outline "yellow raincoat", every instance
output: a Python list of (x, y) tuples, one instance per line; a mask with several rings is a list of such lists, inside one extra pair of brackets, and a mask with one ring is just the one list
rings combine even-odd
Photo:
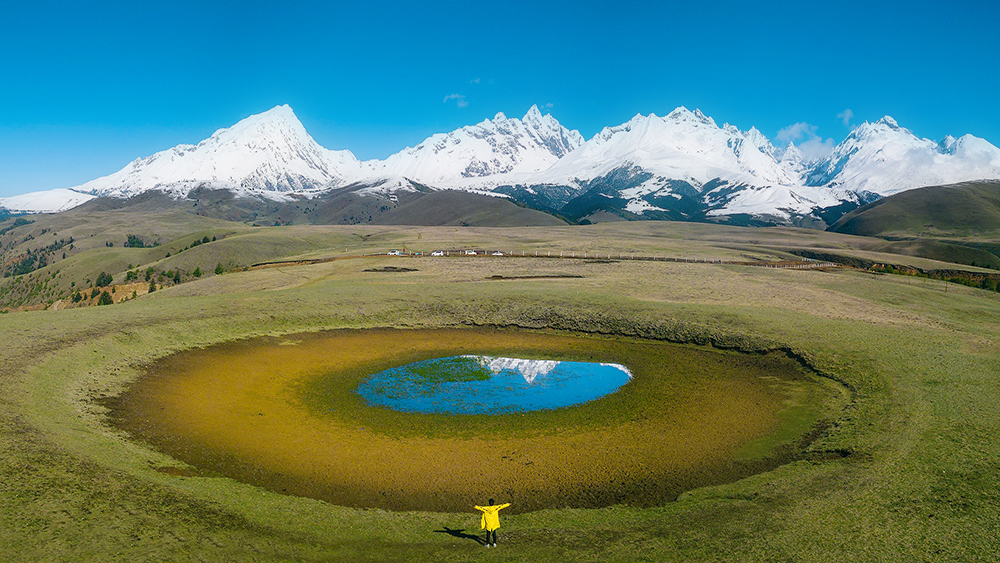
[(511, 505), (509, 502), (501, 505), (479, 506), (475, 506), (476, 509), (482, 511), (483, 513), (481, 520), (481, 528), (485, 529), (488, 531), (494, 531), (500, 527), (498, 511)]

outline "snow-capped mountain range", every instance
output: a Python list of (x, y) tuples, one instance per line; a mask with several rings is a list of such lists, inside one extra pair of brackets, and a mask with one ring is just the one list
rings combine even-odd
[(679, 107), (665, 116), (637, 115), (624, 124), (605, 128), (588, 141), (533, 105), (521, 120), (499, 113), (492, 119), (426, 139), (383, 160), (358, 161), (349, 150), (330, 151), (315, 142), (286, 104), (247, 118), (195, 145), (181, 145), (132, 162), (120, 171), (79, 186), (0, 199), (0, 206), (14, 212), (49, 212), (66, 210), (97, 196), (128, 198), (154, 189), (180, 199), (199, 186), (229, 190), (241, 196), (277, 200), (320, 197), (333, 191), (349, 189), (361, 195), (390, 196), (399, 190), (456, 189), (503, 197), (578, 220), (609, 213), (631, 218), (699, 220), (723, 220), (737, 216), (792, 223), (845, 203), (860, 204), (908, 189), (973, 180), (1000, 178), (1000, 150), (985, 140), (968, 135), (936, 142), (919, 138), (887, 116), (878, 121), (860, 125), (825, 158), (808, 162), (794, 145), (777, 148), (755, 127), (744, 132), (729, 124), (720, 125), (700, 111)]

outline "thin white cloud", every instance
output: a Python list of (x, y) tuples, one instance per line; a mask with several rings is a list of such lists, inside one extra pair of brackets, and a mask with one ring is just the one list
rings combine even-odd
[(452, 93), (444, 97), (443, 103), (447, 103), (451, 100), (455, 100), (457, 107), (462, 108), (467, 107), (470, 103), (466, 100), (466, 96), (461, 94), (456, 93)]
[(805, 160), (811, 160), (820, 159), (830, 155), (833, 151), (835, 144), (832, 138), (824, 140), (818, 137), (816, 137), (805, 141), (798, 145), (796, 145), (802, 154)]
[(798, 141), (803, 138), (807, 139), (817, 137), (815, 132), (819, 127), (803, 122), (799, 122), (780, 129), (776, 137), (779, 142), (786, 143)]
[(776, 137), (778, 141), (787, 145), (794, 143), (803, 155), (806, 160), (811, 160), (825, 157), (831, 153), (835, 145), (832, 138), (824, 139), (817, 134), (818, 127), (804, 122), (799, 122), (780, 129)]
[(844, 126), (849, 126), (849, 124), (854, 115), (852, 109), (845, 109), (842, 113), (837, 114), (837, 118), (842, 119)]
[(554, 107), (554, 104), (550, 102), (544, 104), (543, 108), (546, 109), (550, 109)]
[(470, 80), (470, 83), (475, 84), (480, 84), (481, 80), (479, 77), (477, 77)]

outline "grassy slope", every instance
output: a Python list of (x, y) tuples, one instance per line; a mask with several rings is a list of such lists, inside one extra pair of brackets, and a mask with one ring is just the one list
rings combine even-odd
[[(406, 229), (372, 229), (369, 224), (349, 230), (320, 227), (290, 226), (277, 231), (199, 215), (198, 202), (205, 209), (204, 201), (164, 204), (165, 197), (148, 197), (124, 202), (117, 200), (96, 200), (80, 209), (60, 214), (31, 216), (32, 223), (12, 229), (0, 235), (0, 260), (7, 262), (61, 240), (74, 242), (46, 256), (50, 265), (22, 276), (0, 279), (0, 309), (29, 305), (48, 304), (70, 297), (77, 289), (90, 289), (100, 273), (105, 271), (113, 274), (116, 283), (123, 283), (127, 269), (138, 268), (142, 272), (151, 266), (162, 272), (182, 270), (186, 282), (196, 268), (209, 275), (220, 265), (231, 270), (284, 256), (328, 251), (333, 248), (384, 252), (393, 244), (379, 233), (402, 232)], [(407, 223), (468, 224), (486, 226), (565, 225), (562, 221), (543, 213), (519, 207), (506, 200), (454, 192), (436, 192), (428, 194), (412, 194), (411, 199), (383, 213), (387, 224)], [(135, 235), (154, 248), (128, 248), (124, 246), (128, 235)], [(356, 236), (349, 233), (361, 233), (373, 246), (343, 244)], [(221, 239), (211, 244), (188, 248), (206, 236)], [(323, 213), (322, 204), (313, 202), (311, 212)], [(14, 219), (0, 223), (0, 229), (13, 225)], [(167, 211), (150, 211), (157, 206), (166, 207)]]
[[(362, 270), (402, 260), (385, 257), (211, 276), (112, 307), (0, 315), (5, 348), (0, 365), (0, 559), (15, 561), (66, 560), (442, 560), (668, 560), (881, 561), (889, 560), (988, 561), (1000, 548), (996, 507), (1000, 502), (1000, 424), (994, 414), (1000, 394), (1000, 345), (995, 336), (1000, 319), (998, 294), (934, 282), (848, 272), (788, 271), (702, 264), (560, 261), (520, 259), (407, 259), (419, 272), (385, 275)], [(173, 477), (150, 469), (172, 461), (105, 430), (88, 398), (113, 392), (138, 373), (137, 365), (171, 351), (247, 336), (349, 326), (454, 326), (500, 324), (619, 333), (738, 346), (786, 345), (806, 357), (816, 368), (853, 386), (856, 399), (802, 461), (732, 484), (696, 490), (656, 509), (550, 510), (505, 518), (500, 552), (487, 552), (463, 534), (479, 532), (474, 514), (397, 513), (345, 509), (310, 500), (277, 495), (223, 479)], [(851, 238), (792, 230), (751, 231), (702, 225), (632, 224), (573, 228), (499, 230), (336, 228), (267, 230), (229, 239), (234, 253), (312, 256), (392, 245), (466, 246), (498, 241), (516, 248), (615, 248), (705, 257), (778, 256), (764, 244), (840, 247)], [(487, 282), (487, 276), (541, 272), (583, 275), (578, 279)]]
[(940, 237), (945, 236), (996, 235), (1000, 230), (1000, 181), (983, 181), (921, 188), (902, 192), (869, 204), (842, 217), (830, 230), (837, 232), (867, 236), (917, 236)]
[(1000, 269), (1000, 181), (983, 181), (922, 188), (906, 191), (880, 200), (845, 215), (829, 229), (840, 233), (905, 240), (890, 243), (890, 251), (964, 264), (976, 264)]
[(456, 225), (490, 227), (546, 226), (562, 225), (566, 223), (544, 212), (521, 207), (505, 199), (455, 191), (437, 191), (422, 196), (392, 209), (376, 220), (377, 224), (396, 225)]

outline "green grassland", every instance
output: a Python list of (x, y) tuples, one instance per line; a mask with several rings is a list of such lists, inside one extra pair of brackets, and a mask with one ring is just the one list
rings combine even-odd
[[(895, 263), (935, 265), (931, 260), (893, 254), (877, 239), (794, 229), (746, 229), (699, 224), (633, 223), (507, 229), (440, 227), (334, 226), (255, 227), (180, 213), (117, 216), (111, 209), (87, 217), (51, 216), (2, 234), (5, 253), (53, 233), (79, 241), (67, 257), (23, 277), (48, 276), (51, 298), (106, 271), (123, 280), (128, 267), (210, 271), (115, 305), (0, 314), (0, 561), (473, 561), (992, 561), (1000, 551), (1000, 417), (995, 416), (1000, 397), (1000, 294), (933, 280), (871, 274), (851, 269), (799, 270), (705, 263), (608, 260), (617, 253), (717, 260), (784, 260), (805, 249)], [(271, 492), (221, 477), (198, 477), (182, 464), (108, 427), (99, 400), (119, 393), (153, 361), (171, 353), (243, 338), (341, 328), (516, 327), (627, 336), (751, 351), (786, 350), (849, 390), (850, 401), (792, 463), (731, 483), (692, 490), (655, 508), (549, 509), (504, 517), (498, 550), (486, 550), (471, 537), (479, 532), (477, 515), (469, 513), (401, 512), (348, 508)], [(420, 251), (492, 247), (508, 253), (601, 252), (606, 259), (371, 257), (241, 271), (256, 262), (349, 257), (396, 248)], [(121, 248), (126, 233), (150, 238), (154, 248)], [(413, 267), (411, 272), (365, 272), (389, 265)], [(212, 271), (217, 263), (230, 264), (220, 276)]]
[[(101, 272), (112, 274), (115, 285), (143, 281), (142, 294), (151, 280), (160, 288), (226, 272), (238, 271), (258, 263), (281, 259), (313, 259), (385, 252), (390, 249), (406, 249), (419, 252), (470, 247), (547, 256), (597, 254), (608, 257), (637, 255), (697, 259), (742, 260), (779, 260), (810, 256), (864, 264), (881, 263), (931, 270), (952, 268), (954, 264), (920, 256), (918, 243), (791, 228), (747, 229), (706, 224), (653, 222), (640, 227), (618, 222), (587, 226), (554, 225), (541, 228), (442, 227), (411, 229), (407, 227), (360, 225), (351, 227), (296, 225), (267, 228), (200, 216), (187, 209), (160, 211), (125, 209), (86, 208), (60, 214), (35, 216), (25, 225), (13, 219), (0, 222), (0, 310), (60, 308), (90, 305), (94, 300), (74, 303), (74, 293), (92, 291)], [(20, 274), (14, 269), (28, 257), (44, 258), (44, 267), (36, 259), (28, 272)], [(142, 248), (125, 246), (131, 238), (143, 242)], [(439, 212), (425, 217), (437, 220), (449, 219)], [(951, 260), (967, 264), (976, 260), (960, 260), (949, 254)], [(473, 217), (467, 213), (458, 215), (471, 221)], [(116, 302), (127, 295), (115, 295)]]

